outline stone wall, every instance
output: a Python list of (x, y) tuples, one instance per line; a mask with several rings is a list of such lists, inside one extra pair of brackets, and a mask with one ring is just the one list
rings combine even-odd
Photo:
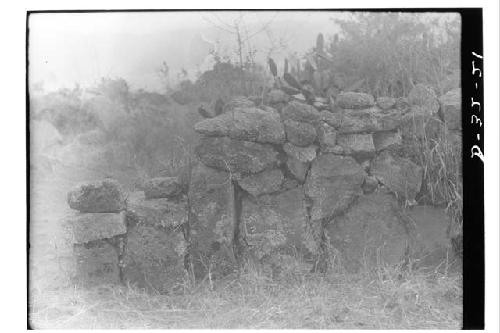
[[(420, 218), (428, 208), (417, 205), (417, 199), (422, 195), (424, 170), (413, 152), (419, 140), (430, 140), (438, 135), (460, 136), (460, 92), (452, 91), (438, 99), (430, 89), (418, 84), (406, 99), (374, 98), (368, 94), (353, 92), (341, 93), (329, 103), (319, 100), (310, 105), (278, 90), (269, 92), (265, 105), (257, 105), (249, 99), (237, 98), (225, 105), (223, 114), (197, 122), (195, 129), (201, 136), (195, 151), (198, 160), (193, 167), (189, 181), (188, 191), (174, 178), (151, 179), (143, 193), (131, 193), (127, 199), (107, 181), (99, 184), (81, 186), (67, 196), (70, 206), (82, 212), (68, 220), (75, 226), (75, 244), (86, 244), (105, 239), (117, 252), (118, 280), (134, 282), (144, 287), (162, 292), (170, 292), (184, 283), (187, 275), (201, 279), (209, 274), (222, 275), (231, 273), (250, 260), (258, 264), (278, 266), (283, 265), (283, 256), (297, 258), (314, 270), (320, 261), (328, 261), (329, 249), (336, 249), (345, 269), (353, 272), (386, 264), (400, 265), (412, 258), (415, 262), (427, 256), (445, 253), (449, 245), (448, 237), (440, 237), (433, 243), (426, 242), (426, 218)], [(433, 219), (432, 230), (446, 233), (448, 218)], [(459, 139), (454, 141), (458, 150), (461, 143)]]

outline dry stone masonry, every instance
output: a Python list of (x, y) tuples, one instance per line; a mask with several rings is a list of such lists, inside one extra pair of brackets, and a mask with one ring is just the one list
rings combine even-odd
[(130, 281), (142, 287), (164, 293), (175, 291), (188, 277), (202, 278), (210, 274), (229, 274), (248, 260), (261, 264), (283, 265), (287, 262), (278, 258), (300, 258), (310, 265), (311, 270), (328, 255), (329, 249), (336, 248), (345, 269), (353, 272), (383, 264), (397, 265), (412, 255), (443, 253), (447, 246), (445, 217), (433, 224), (433, 234), (440, 235), (432, 245), (425, 236), (428, 222), (419, 212), (420, 206), (410, 210), (422, 189), (424, 170), (410, 150), (418, 140), (433, 138), (439, 131), (454, 136), (456, 145), (460, 146), (460, 91), (451, 91), (438, 99), (431, 89), (418, 84), (406, 99), (376, 98), (365, 93), (344, 92), (336, 96), (335, 102), (318, 101), (310, 105), (278, 90), (271, 90), (264, 99), (266, 105), (258, 105), (250, 99), (238, 97), (226, 104), (222, 114), (199, 122), (194, 127), (201, 137), (195, 151), (197, 159), (190, 173), (187, 189), (178, 178), (154, 178), (145, 183), (144, 191), (125, 195), (116, 182), (109, 180), (81, 185), (68, 194), (68, 205), (79, 212), (66, 220), (74, 232), (75, 253), (83, 264), (80, 275), (95, 275), (91, 268), (115, 277), (115, 281)]

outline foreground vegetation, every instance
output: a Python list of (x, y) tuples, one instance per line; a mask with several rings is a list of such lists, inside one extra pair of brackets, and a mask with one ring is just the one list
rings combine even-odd
[(366, 274), (350, 275), (338, 273), (319, 275), (293, 271), (286, 272), (279, 279), (273, 280), (255, 270), (247, 270), (238, 277), (232, 276), (217, 282), (213, 289), (205, 282), (184, 290), (180, 295), (150, 295), (131, 286), (117, 286), (105, 285), (87, 289), (76, 287), (50, 292), (36, 293), (30, 306), (32, 325), (36, 328), (126, 329), (211, 328), (296, 329), (459, 329), (461, 325), (462, 303), (461, 275), (447, 273), (443, 271), (427, 273), (415, 272), (401, 279), (397, 270), (385, 269), (382, 274)]

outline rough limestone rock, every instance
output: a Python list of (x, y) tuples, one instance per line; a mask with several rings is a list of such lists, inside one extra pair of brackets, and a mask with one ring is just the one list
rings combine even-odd
[(362, 133), (393, 130), (399, 126), (401, 117), (399, 112), (385, 113), (378, 107), (373, 107), (361, 110), (343, 109), (342, 125), (339, 129), (339, 133)]
[(320, 112), (313, 107), (307, 104), (302, 103), (295, 101), (291, 101), (281, 112), (283, 119), (288, 119), (300, 122), (303, 122), (313, 124), (313, 125), (318, 124), (321, 118)]
[(318, 220), (331, 217), (344, 212), (355, 198), (361, 191), (361, 186), (364, 180), (366, 174), (360, 166), (352, 157), (342, 156), (331, 154), (322, 154), (313, 162), (305, 184), (305, 193), (313, 202), (311, 213), (311, 220)]
[(308, 230), (308, 221), (304, 193), (301, 187), (274, 195), (265, 195), (255, 199), (246, 198), (243, 200), (240, 230), (244, 243), (248, 244), (248, 249), (252, 253), (259, 259), (281, 250), (287, 250), (293, 252), (293, 248), (303, 249), (307, 249), (312, 252), (316, 250), (318, 246), (315, 240), (311, 236)]
[(120, 279), (118, 261), (118, 255), (115, 247), (105, 240), (98, 240), (83, 244), (75, 244), (72, 251), (76, 261), (76, 267), (74, 281), (75, 282), (84, 286), (85, 287), (93, 287), (100, 284), (113, 284), (120, 283)]
[(330, 223), (327, 227), (327, 234), (331, 245), (339, 251), (341, 258), (340, 262), (348, 272), (355, 273), (386, 265), (394, 265), (400, 263), (404, 258), (409, 238), (406, 226), (395, 211), (397, 204), (396, 200), (390, 195), (376, 192), (369, 195), (359, 197), (346, 214), (335, 219), (334, 223)]
[(399, 198), (404, 198), (409, 201), (413, 202), (417, 193), (419, 192), (421, 187), (423, 174), (423, 169), (408, 159), (393, 156), (387, 151), (383, 151), (373, 160), (370, 168), (372, 175), (376, 177), (380, 182), (386, 186), (392, 191), (396, 193)]
[(315, 141), (317, 136), (315, 128), (311, 124), (299, 122), (288, 119), (284, 121), (284, 124), (287, 140), (293, 144), (302, 147), (306, 147), (310, 145)]
[(410, 140), (427, 138), (427, 140), (436, 139), (440, 133), (444, 130), (442, 121), (435, 114), (431, 114), (427, 108), (416, 106), (412, 106), (408, 112), (401, 119), (401, 128), (403, 139), (410, 139)]
[(462, 126), (462, 109), (461, 88), (457, 88), (449, 91), (444, 95), (439, 98), (442, 113), (446, 124), (448, 129), (453, 130), (461, 130)]
[(187, 223), (188, 218), (187, 213), (187, 206), (186, 202), (182, 201), (175, 202), (171, 201), (167, 198), (149, 199), (141, 192), (134, 192), (129, 194), (127, 210), (135, 215), (139, 222), (144, 224), (153, 225), (159, 227), (174, 229), (180, 228), (183, 224)]
[(451, 241), (447, 234), (447, 230), (450, 222), (450, 219), (443, 208), (439, 208), (430, 206), (416, 206), (406, 212), (410, 219), (412, 228), (414, 228), (414, 243), (412, 249), (412, 255), (418, 262), (418, 267), (435, 267), (445, 260), (447, 251), (451, 254)]
[(402, 137), (400, 131), (385, 131), (373, 133), (373, 141), (375, 148), (377, 152), (387, 149), (394, 149), (396, 150), (401, 147), (402, 143)]
[(379, 107), (383, 110), (388, 110), (396, 106), (396, 99), (391, 97), (378, 97), (376, 101), (378, 107)]
[(318, 136), (321, 148), (322, 147), (334, 147), (337, 143), (337, 132), (335, 128), (331, 126), (326, 123), (322, 123), (318, 128)]
[(316, 151), (318, 147), (314, 145), (313, 145), (306, 147), (299, 147), (294, 145), (290, 143), (286, 143), (283, 145), (283, 149), (287, 155), (293, 157), (298, 160), (302, 162), (309, 162), (315, 159), (316, 157)]
[(361, 109), (368, 108), (375, 105), (375, 101), (373, 96), (365, 93), (351, 92), (343, 92), (338, 95), (337, 94), (336, 103), (340, 108), (353, 109)]
[(124, 260), (125, 265), (123, 278), (132, 284), (150, 291), (162, 293), (168, 293), (175, 290), (184, 280), (186, 275), (184, 265), (184, 258), (187, 253), (188, 244), (184, 236), (184, 227), (187, 222), (187, 210), (186, 203), (173, 203), (165, 199), (158, 199), (146, 200), (140, 191), (129, 195), (129, 220), (134, 219), (133, 223), (129, 222), (130, 227), (127, 237), (127, 248)]
[(242, 177), (237, 180), (240, 187), (249, 193), (254, 196), (258, 196), (262, 194), (272, 193), (280, 190), (282, 184), (284, 180), (283, 172), (279, 169), (273, 169), (271, 170), (265, 170), (259, 173), (245, 176)]
[(290, 96), (281, 90), (275, 89), (269, 92), (267, 96), (267, 104), (287, 103), (290, 99)]
[(101, 181), (90, 182), (79, 185), (69, 192), (67, 197), (67, 201), (70, 207), (83, 213), (110, 213), (119, 212), (125, 208), (125, 197), (120, 186), (116, 181), (110, 179), (106, 179)]
[(429, 113), (434, 115), (438, 113), (439, 107), (439, 102), (437, 97), (435, 93), (431, 88), (426, 86), (422, 84), (417, 84), (413, 88), (408, 95), (408, 101), (411, 105), (420, 106), (426, 109)]
[(190, 236), (190, 240), (191, 246), (195, 255), (210, 255), (217, 251), (221, 246), (229, 247), (232, 241), (234, 230), (234, 188), (229, 173), (209, 168), (201, 164), (197, 164), (193, 169), (189, 191), (189, 199), (191, 207)]
[(375, 154), (375, 148), (372, 136), (371, 134), (340, 134), (337, 138), (337, 142), (343, 149), (347, 149), (351, 151), (354, 156), (359, 159), (365, 159), (373, 157)]
[(320, 115), (322, 121), (335, 128), (336, 129), (340, 127), (342, 123), (342, 114), (337, 112), (333, 113), (328, 111), (321, 111)]
[(278, 112), (271, 112), (260, 109), (255, 108), (236, 108), (229, 112), (224, 113), (214, 118), (204, 120), (195, 124), (195, 130), (199, 133), (209, 136), (227, 136), (233, 139), (257, 142), (262, 143), (272, 143), (279, 144), (285, 142), (285, 133)]
[(176, 177), (158, 177), (147, 180), (144, 185), (144, 191), (146, 199), (169, 198), (175, 198), (181, 195), (183, 191), (183, 187)]
[(311, 163), (309, 162), (304, 162), (291, 156), (289, 156), (286, 163), (287, 167), (290, 172), (295, 178), (301, 182), (305, 181), (305, 179)]
[(67, 223), (72, 231), (73, 243), (78, 244), (82, 244), (97, 240), (111, 238), (118, 235), (122, 235), (127, 232), (125, 216), (125, 212), (119, 213), (75, 213), (69, 216), (65, 219)]
[(246, 174), (259, 172), (267, 168), (275, 166), (278, 162), (278, 153), (274, 150), (272, 146), (246, 141), (233, 140), (224, 136), (223, 138), (203, 138), (200, 143), (195, 149), (195, 152), (202, 163), (210, 167), (234, 173), (241, 173)]

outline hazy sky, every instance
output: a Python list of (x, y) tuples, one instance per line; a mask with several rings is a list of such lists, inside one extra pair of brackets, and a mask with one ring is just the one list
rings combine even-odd
[(150, 13), (72, 13), (34, 14), (30, 16), (29, 58), (30, 62), (30, 81), (34, 83), (43, 81), (45, 90), (52, 90), (63, 86), (72, 87), (77, 82), (85, 86), (94, 83), (102, 77), (123, 77), (135, 88), (155, 89), (161, 85), (157, 72), (164, 60), (173, 71), (179, 71), (183, 67), (195, 71), (195, 64), (202, 62), (199, 52), (193, 52), (193, 45), (197, 46), (200, 36), (209, 41), (219, 40), (224, 53), (234, 53), (235, 43), (235, 35), (225, 31), (231, 23), (242, 15), (249, 34), (259, 31), (266, 25), (271, 34), (263, 31), (251, 39), (252, 45), (261, 53), (256, 56), (263, 60), (269, 48), (271, 38), (276, 41), (283, 40), (289, 49), (301, 53), (313, 46), (318, 33), (332, 34), (337, 31), (330, 18), (343, 14), (330, 12), (154, 12)]

